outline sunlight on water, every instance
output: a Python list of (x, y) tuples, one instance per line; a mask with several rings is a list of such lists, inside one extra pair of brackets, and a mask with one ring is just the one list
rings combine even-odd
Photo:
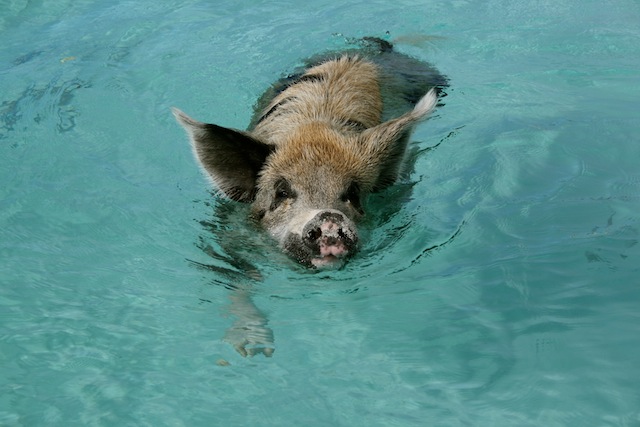
[[(0, 6), (1, 63), (0, 126), (0, 426), (134, 425), (557, 426), (638, 426), (638, 334), (640, 211), (639, 134), (640, 4), (627, 0), (607, 3), (572, 1), (318, 2), (305, 6), (288, 2), (204, 2), (197, 0), (161, 2), (31, 2), (14, 0)], [(169, 109), (174, 105), (205, 121), (244, 130), (249, 123), (254, 103), (266, 88), (316, 52), (343, 47), (346, 39), (368, 35), (397, 40), (400, 51), (432, 63), (451, 80), (442, 104), (414, 134), (416, 157), (409, 178), (368, 200), (360, 253), (338, 271), (309, 271), (288, 258), (247, 217), (249, 208), (213, 195)], [(240, 333), (256, 338), (245, 359), (233, 348)]]

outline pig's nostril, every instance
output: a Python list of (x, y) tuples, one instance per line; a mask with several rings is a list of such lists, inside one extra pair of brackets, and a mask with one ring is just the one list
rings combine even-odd
[(346, 241), (347, 239), (347, 237), (342, 228), (339, 228), (337, 234), (338, 232), (338, 236), (341, 240)]
[(307, 233), (307, 237), (310, 242), (314, 242), (319, 239), (322, 235), (322, 232), (320, 228), (314, 228)]

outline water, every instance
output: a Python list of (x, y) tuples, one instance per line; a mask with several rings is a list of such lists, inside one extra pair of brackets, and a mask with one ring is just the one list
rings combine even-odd
[[(377, 426), (640, 426), (640, 268), (640, 143), (640, 4), (636, 1), (444, 1), (294, 2), (168, 1), (164, 2), (28, 1), (3, 1), (0, 15), (0, 426), (189, 426), (234, 425)], [(452, 80), (445, 106), (415, 133), (420, 152), (410, 186), (398, 186), (371, 203), (384, 210), (368, 222), (368, 240), (361, 254), (342, 271), (310, 275), (271, 250), (254, 255), (264, 280), (258, 282), (240, 273), (231, 260), (208, 256), (220, 247), (216, 227), (239, 233), (239, 242), (251, 249), (243, 221), (219, 215), (220, 207), (192, 159), (185, 136), (168, 111), (174, 105), (203, 120), (239, 128), (247, 126), (253, 103), (268, 84), (311, 54), (342, 44), (343, 36), (386, 35), (391, 38), (419, 34), (436, 35), (423, 44), (401, 44), (400, 50), (433, 63)], [(222, 338), (235, 321), (232, 285), (253, 282), (253, 299), (275, 335), (274, 357), (241, 358)]]

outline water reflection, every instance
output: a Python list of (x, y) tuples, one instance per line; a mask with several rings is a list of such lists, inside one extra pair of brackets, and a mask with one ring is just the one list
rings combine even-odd
[(0, 140), (10, 138), (10, 132), (28, 128), (32, 122), (39, 124), (44, 123), (52, 117), (56, 120), (55, 128), (58, 133), (70, 132), (75, 126), (75, 120), (78, 112), (73, 105), (73, 100), (77, 90), (90, 88), (91, 84), (78, 78), (66, 81), (61, 81), (54, 79), (46, 85), (33, 84), (26, 88), (16, 99), (3, 101), (0, 105)]

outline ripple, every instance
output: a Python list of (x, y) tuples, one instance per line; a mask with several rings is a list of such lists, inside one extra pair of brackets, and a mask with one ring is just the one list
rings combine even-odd
[(59, 133), (64, 133), (73, 130), (78, 112), (74, 104), (74, 97), (77, 90), (90, 88), (92, 86), (87, 82), (77, 78), (66, 81), (53, 80), (46, 85), (33, 84), (28, 87), (14, 100), (5, 100), (0, 103), (0, 118), (2, 119), (0, 127), (0, 140), (9, 138), (11, 132), (28, 128), (32, 123), (41, 124), (53, 122), (55, 130)]

